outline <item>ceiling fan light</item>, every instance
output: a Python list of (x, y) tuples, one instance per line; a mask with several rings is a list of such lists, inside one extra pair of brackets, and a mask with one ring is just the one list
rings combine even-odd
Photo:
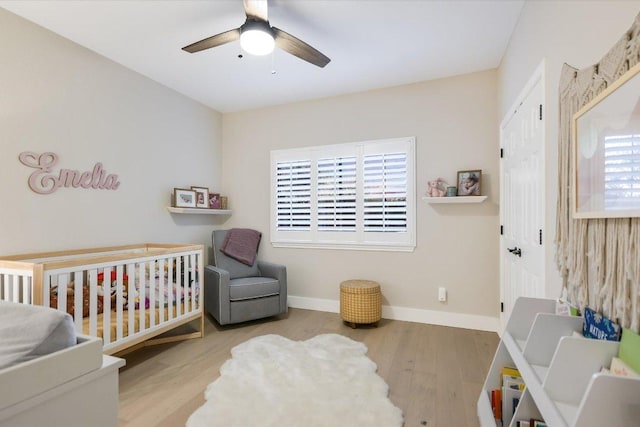
[(274, 37), (269, 33), (260, 29), (250, 29), (246, 30), (243, 30), (240, 37), (240, 44), (243, 50), (253, 55), (267, 55), (274, 51), (275, 44)]

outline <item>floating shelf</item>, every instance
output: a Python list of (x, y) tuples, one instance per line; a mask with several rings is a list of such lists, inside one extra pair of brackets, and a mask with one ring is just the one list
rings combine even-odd
[(422, 199), (426, 201), (431, 204), (445, 204), (468, 203), (480, 203), (484, 202), (487, 198), (487, 196), (456, 196), (454, 197), (423, 197)]
[(215, 209), (197, 208), (191, 208), (171, 207), (167, 207), (167, 210), (172, 213), (187, 214), (213, 215), (231, 215), (232, 211), (230, 210)]

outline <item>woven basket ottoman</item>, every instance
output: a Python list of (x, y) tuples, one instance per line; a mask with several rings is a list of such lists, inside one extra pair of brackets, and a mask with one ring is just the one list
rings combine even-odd
[(376, 328), (381, 318), (381, 293), (380, 286), (377, 282), (368, 280), (347, 280), (340, 283), (340, 312), (342, 319), (346, 322), (353, 328), (358, 324), (373, 324)]

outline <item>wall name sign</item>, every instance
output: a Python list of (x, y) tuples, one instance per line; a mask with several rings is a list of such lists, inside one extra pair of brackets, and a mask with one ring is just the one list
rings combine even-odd
[(42, 154), (38, 154), (34, 152), (27, 151), (19, 154), (19, 158), (20, 162), (29, 167), (37, 169), (28, 177), (28, 184), (32, 191), (39, 194), (50, 194), (54, 192), (59, 188), (63, 187), (67, 188), (71, 187), (75, 188), (117, 190), (120, 184), (117, 174), (107, 174), (100, 162), (96, 163), (91, 171), (81, 172), (77, 170), (67, 169), (60, 169), (59, 172), (52, 172), (52, 168), (58, 163), (58, 155), (52, 152), (46, 152)]

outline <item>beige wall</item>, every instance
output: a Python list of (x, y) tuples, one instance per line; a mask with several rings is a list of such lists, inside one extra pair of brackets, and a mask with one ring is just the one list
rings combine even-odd
[[(123, 67), (0, 9), (0, 222), (0, 254), (153, 241), (206, 243), (212, 227), (249, 226), (266, 231), (260, 257), (288, 264), (293, 304), (337, 309), (339, 281), (355, 277), (374, 279), (382, 283), (387, 316), (484, 328), (498, 315), (499, 290), (498, 253), (498, 125), (537, 65), (546, 57), (547, 137), (546, 157), (547, 179), (546, 242), (554, 239), (557, 159), (557, 86), (563, 61), (580, 68), (597, 61), (624, 32), (640, 9), (640, 1), (527, 2), (501, 65), (497, 70), (346, 96), (225, 115), (221, 115)], [(269, 150), (396, 137), (417, 136), (417, 249), (412, 253), (403, 253), (272, 248), (268, 242), (269, 216)], [(87, 171), (100, 160), (108, 172), (120, 174), (121, 188), (114, 192), (65, 188), (45, 197), (29, 191), (26, 180), (31, 170), (18, 162), (18, 153), (25, 151), (55, 151), (60, 157), (60, 167)], [(428, 180), (440, 176), (453, 182), (457, 169), (483, 168), (486, 202), (478, 205), (431, 205), (420, 199)], [(219, 217), (170, 215), (165, 211), (171, 188), (202, 184), (229, 194), (233, 215), (228, 222)], [(547, 294), (554, 297), (559, 289), (552, 244), (546, 245)], [(437, 303), (437, 286), (448, 287), (449, 303)]]
[(640, 10), (640, 1), (609, 1), (527, 1), (498, 71), (499, 120), (505, 116), (529, 78), (544, 57), (546, 61), (546, 154), (546, 196), (547, 204), (545, 241), (550, 243), (546, 245), (546, 293), (548, 297), (557, 297), (561, 288), (561, 281), (555, 264), (555, 225), (557, 190), (558, 92), (560, 72), (564, 63), (580, 68), (596, 63), (628, 29)]
[[(229, 195), (233, 215), (228, 225), (257, 228), (265, 233), (261, 251), (261, 258), (287, 263), (292, 304), (336, 308), (339, 297), (339, 282), (351, 278), (377, 279), (382, 285), (385, 305), (392, 306), (395, 317), (441, 322), (446, 318), (455, 324), (457, 316), (446, 313), (460, 313), (473, 316), (458, 323), (469, 328), (498, 315), (498, 169), (497, 94), (495, 70), (469, 75), (333, 98), (223, 115), (223, 186)], [(412, 253), (273, 248), (269, 243), (269, 150), (399, 137), (415, 136), (417, 140), (417, 249)], [(490, 197), (482, 204), (452, 205), (430, 205), (421, 198), (428, 180), (439, 177), (455, 183), (456, 170), (483, 169), (483, 193)], [(446, 286), (450, 296), (447, 304), (437, 302), (437, 286)]]
[[(218, 187), (221, 173), (221, 115), (175, 92), (0, 8), (0, 216), (0, 254), (4, 254), (145, 242), (207, 242), (212, 226), (221, 220), (206, 216), (173, 216), (166, 211), (173, 187), (196, 185)], [(61, 158), (55, 169), (91, 170), (96, 162), (102, 162), (107, 172), (118, 174), (121, 184), (117, 191), (63, 188), (50, 195), (37, 195), (28, 188), (27, 179), (33, 170), (18, 162), (18, 154), (23, 151), (54, 152)]]

